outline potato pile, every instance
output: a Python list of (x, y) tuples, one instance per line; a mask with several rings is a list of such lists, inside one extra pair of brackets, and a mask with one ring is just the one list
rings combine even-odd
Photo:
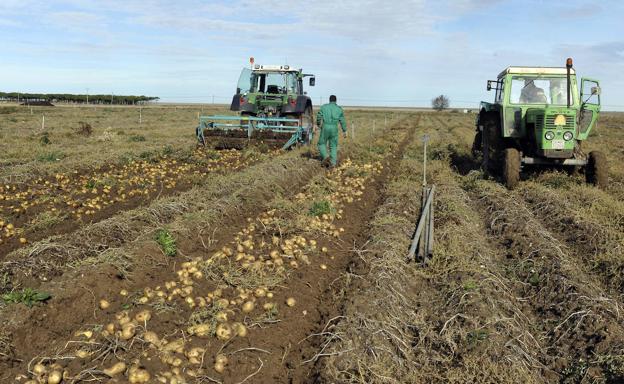
[[(246, 338), (250, 331), (248, 324), (256, 318), (277, 316), (280, 310), (298, 310), (300, 305), (295, 297), (277, 298), (277, 286), (286, 284), (290, 271), (316, 263), (322, 269), (329, 268), (320, 261), (331, 257), (329, 248), (319, 245), (339, 236), (344, 230), (335, 223), (348, 212), (347, 204), (361, 198), (365, 190), (367, 181), (383, 169), (381, 163), (359, 165), (348, 160), (320, 181), (330, 193), (322, 196), (311, 185), (295, 197), (301, 212), (284, 213), (272, 208), (253, 218), (248, 218), (245, 227), (226, 245), (206, 257), (197, 257), (180, 263), (172, 279), (147, 287), (132, 295), (123, 289), (116, 298), (100, 298), (98, 305), (101, 311), (111, 315), (111, 321), (97, 329), (81, 330), (75, 334), (77, 348), (73, 352), (77, 358), (85, 360), (85, 366), (98, 355), (98, 350), (92, 346), (105, 341), (116, 340), (126, 350), (106, 360), (101, 372), (103, 377), (124, 378), (131, 383), (158, 382), (168, 384), (195, 382), (194, 377), (226, 373), (232, 363), (224, 349), (212, 356), (208, 355), (210, 345), (222, 345), (235, 338)], [(186, 325), (159, 334), (151, 324), (159, 315), (152, 309), (166, 304), (177, 306), (191, 314)], [(40, 362), (38, 371), (31, 370), (28, 383), (69, 382), (72, 377), (66, 368), (55, 362)], [(307, 210), (311, 202), (319, 198), (327, 199), (332, 207), (330, 211), (318, 216), (311, 216)], [(118, 310), (130, 296), (135, 298), (136, 310)], [(154, 361), (159, 361), (161, 369), (155, 371), (146, 369)], [(125, 361), (116, 361), (121, 357), (127, 357)]]
[[(257, 159), (252, 156), (244, 158), (240, 151), (222, 151), (212, 158), (201, 150), (196, 150), (188, 160), (181, 161), (165, 156), (160, 157), (154, 161), (140, 160), (123, 164), (106, 166), (99, 170), (82, 174), (75, 171), (71, 173), (58, 173), (48, 179), (38, 177), (27, 184), (15, 185), (0, 185), (0, 231), (0, 244), (10, 238), (18, 238), (23, 245), (27, 242), (22, 233), (30, 226), (36, 228), (42, 220), (41, 216), (49, 218), (63, 218), (70, 217), (76, 220), (86, 219), (108, 207), (176, 188), (178, 184), (194, 176), (204, 176), (211, 172), (240, 169)], [(19, 228), (9, 222), (10, 218), (29, 214), (36, 209), (37, 214), (33, 213), (28, 223)]]

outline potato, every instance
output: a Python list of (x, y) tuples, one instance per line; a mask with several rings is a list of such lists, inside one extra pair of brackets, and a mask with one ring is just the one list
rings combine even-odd
[(229, 340), (232, 336), (232, 330), (230, 326), (226, 323), (222, 323), (216, 326), (216, 336), (221, 340)]
[(132, 367), (129, 372), (128, 379), (129, 377), (129, 382), (133, 384), (141, 384), (149, 382), (150, 378), (150, 376), (149, 372), (144, 369), (143, 369), (136, 367)]
[(152, 331), (148, 331), (143, 334), (143, 339), (147, 342), (154, 345), (159, 345), (160, 343), (160, 341), (156, 333)]
[(218, 354), (215, 358), (215, 363), (220, 363), (224, 365), (227, 365), (229, 361), (228, 357), (224, 354)]
[(210, 336), (211, 332), (211, 328), (210, 324), (198, 324), (188, 328), (188, 332), (195, 335), (199, 337), (205, 337)]
[(79, 358), (84, 359), (92, 355), (92, 352), (91, 352), (84, 350), (81, 349), (76, 352), (76, 356)]
[(242, 337), (246, 337), (248, 333), (247, 330), (247, 328), (243, 324), (239, 322), (236, 322), (232, 324), (232, 327), (237, 336)]
[(110, 307), (110, 303), (106, 300), (105, 299), (101, 299), (99, 302), (99, 305), (100, 309), (104, 310)]
[(184, 349), (184, 344), (185, 344), (184, 340), (180, 338), (170, 342), (165, 345), (162, 349), (162, 351), (166, 352), (170, 352), (183, 353)]
[(215, 363), (214, 366), (214, 370), (218, 373), (223, 373), (225, 369), (225, 365), (221, 363)]
[(118, 362), (109, 368), (102, 371), (105, 374), (110, 377), (113, 377), (124, 372), (126, 368), (126, 364), (123, 362)]
[(292, 297), (290, 297), (286, 299), (286, 304), (290, 307), (292, 307), (296, 305), (296, 300)]
[(228, 316), (227, 312), (221, 311), (215, 315), (215, 319), (217, 322), (224, 323), (228, 321)]
[(46, 366), (40, 363), (36, 363), (33, 368), (33, 372), (37, 375), (41, 375), (45, 373), (47, 370)]
[(144, 323), (150, 320), (151, 318), (151, 312), (148, 310), (142, 310), (135, 315), (135, 320), (140, 323)]
[(255, 296), (260, 298), (261, 297), (265, 297), (266, 295), (266, 290), (263, 288), (257, 288), (254, 292)]
[(245, 313), (249, 313), (253, 311), (255, 307), (255, 305), (253, 301), (247, 301), (243, 304), (242, 309), (242, 311)]
[(58, 384), (62, 381), (63, 377), (62, 376), (62, 372), (58, 370), (53, 370), (55, 371), (50, 372), (47, 379), (47, 383), (50, 384)]
[(136, 332), (136, 326), (134, 323), (130, 322), (125, 324), (122, 327), (121, 334), (121, 338), (124, 340), (128, 340), (134, 337), (134, 336)]

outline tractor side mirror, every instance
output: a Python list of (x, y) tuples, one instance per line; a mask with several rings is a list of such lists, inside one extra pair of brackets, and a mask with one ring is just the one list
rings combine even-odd
[(601, 95), (601, 88), (598, 86), (593, 86), (595, 87), (591, 87), (591, 94), (594, 95)]
[(491, 80), (488, 80), (487, 83), (487, 91), (490, 91), (492, 88), (491, 84)]
[(309, 80), (309, 86), (315, 86), (315, 77), (311, 77)]

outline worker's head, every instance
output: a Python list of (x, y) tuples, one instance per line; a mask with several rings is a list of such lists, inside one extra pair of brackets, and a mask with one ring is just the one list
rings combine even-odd
[(337, 99), (335, 95), (331, 95), (329, 99), (330, 102), (337, 102)]
[(530, 85), (534, 84), (534, 80), (530, 78), (525, 78), (524, 81), (524, 86), (526, 87)]

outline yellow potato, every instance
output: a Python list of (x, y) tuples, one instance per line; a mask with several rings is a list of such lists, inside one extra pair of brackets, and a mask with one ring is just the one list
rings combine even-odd
[(101, 299), (99, 302), (99, 305), (100, 309), (104, 310), (110, 307), (110, 303), (106, 300), (105, 299)]
[(58, 370), (53, 370), (55, 371), (50, 372), (47, 379), (47, 383), (50, 384), (58, 384), (62, 381), (63, 377), (62, 376), (62, 372)]
[(123, 362), (118, 362), (109, 368), (103, 370), (103, 373), (110, 377), (113, 377), (124, 372), (126, 368), (126, 364)]

